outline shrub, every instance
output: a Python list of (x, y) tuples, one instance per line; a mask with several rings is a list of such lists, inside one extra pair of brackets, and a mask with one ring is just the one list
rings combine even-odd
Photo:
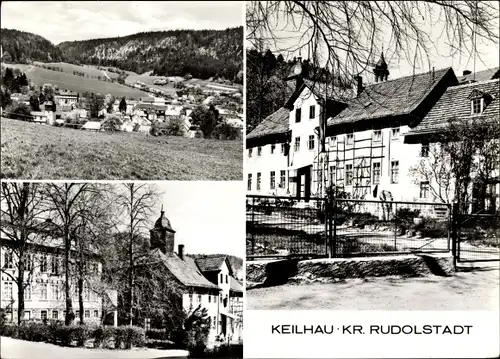
[(235, 140), (240, 138), (241, 136), (241, 130), (227, 123), (221, 123), (215, 127), (211, 135), (212, 138), (223, 140)]
[(19, 327), (19, 339), (38, 342), (51, 342), (51, 329), (49, 326), (42, 323), (28, 322), (20, 326)]
[(115, 332), (115, 328), (110, 326), (99, 326), (93, 330), (90, 336), (90, 337), (94, 339), (94, 348), (103, 347), (108, 347), (108, 343), (109, 341), (113, 336)]
[(147, 331), (146, 330), (145, 335), (147, 339), (160, 340), (164, 341), (169, 340), (169, 336), (166, 330), (162, 329), (151, 329)]
[(145, 332), (143, 328), (134, 326), (126, 326), (124, 332), (125, 330), (125, 345), (126, 349), (130, 349), (133, 346), (139, 347), (144, 345), (145, 341)]

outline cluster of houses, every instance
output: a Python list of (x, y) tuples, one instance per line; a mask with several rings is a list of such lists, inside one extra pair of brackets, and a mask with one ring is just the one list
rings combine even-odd
[[(389, 193), (393, 201), (437, 201), (430, 188), (433, 184), (426, 180), (418, 181), (410, 175), (410, 169), (429, 156), (429, 147), (438, 142), (435, 135), (446, 131), (449, 117), (460, 120), (481, 119), (499, 125), (499, 87), (500, 69), (496, 68), (474, 73), (466, 70), (459, 76), (450, 67), (390, 80), (388, 66), (382, 54), (373, 71), (372, 84), (366, 84), (359, 75), (355, 88), (341, 88), (332, 83), (316, 82), (303, 76), (300, 57), (292, 68), (289, 76), (285, 79), (290, 87), (292, 94), (281, 108), (266, 118), (246, 136), (246, 163), (247, 189), (249, 194), (292, 196), (301, 200), (324, 195), (327, 187), (334, 186), (359, 199), (380, 199), (381, 193)], [(482, 200), (484, 207), (500, 208), (500, 182), (498, 171), (493, 173), (485, 191), (486, 195)]]
[[(207, 309), (207, 313), (210, 318), (209, 344), (214, 344), (218, 341), (231, 342), (240, 342), (243, 338), (243, 293), (242, 282), (236, 278), (236, 274), (227, 256), (222, 254), (212, 255), (194, 255), (186, 254), (182, 243), (175, 247), (175, 231), (163, 210), (150, 231), (150, 246), (149, 255), (144, 260), (150, 265), (155, 266), (154, 270), (165, 273), (165, 286), (171, 285), (170, 281), (175, 281), (180, 287), (179, 299), (188, 314), (200, 306)], [(25, 320), (41, 321), (42, 320), (65, 320), (64, 275), (62, 268), (61, 239), (44, 240), (29, 246), (26, 250), (27, 265), (25, 269), (27, 285), (24, 294), (25, 308), (23, 313), (17, 313), (17, 286), (13, 279), (17, 277), (17, 261), (14, 249), (16, 244), (2, 233), (2, 239), (0, 243), (0, 258), (1, 272), (0, 291), (1, 295), (0, 306), (6, 313), (6, 319), (16, 322), (19, 314)], [(89, 322), (104, 322), (117, 324), (116, 299), (116, 290), (101, 291), (99, 283), (102, 271), (102, 257), (90, 255), (87, 259), (90, 275), (86, 278), (83, 295), (84, 307), (84, 321)], [(78, 311), (78, 297), (75, 283), (71, 283), (71, 290), (73, 294), (73, 304)], [(80, 313), (76, 313), (77, 320)]]
[[(104, 124), (109, 117), (119, 117), (121, 124), (119, 130), (126, 132), (135, 132), (150, 133), (153, 122), (168, 123), (174, 119), (180, 121), (182, 133), (187, 137), (194, 137), (198, 128), (192, 125), (190, 115), (198, 102), (192, 95), (172, 96), (168, 99), (164, 96), (150, 96), (126, 100), (126, 109), (122, 112), (119, 108), (121, 99), (116, 99), (111, 107), (111, 113), (104, 107), (98, 113), (100, 119), (90, 119), (89, 111), (78, 106), (79, 94), (71, 91), (59, 90), (54, 95), (56, 111), (52, 111), (52, 102), (48, 101), (42, 104), (39, 111), (31, 111), (31, 121), (51, 125), (64, 125), (68, 119), (75, 119), (79, 128), (84, 130), (99, 131), (104, 130)], [(219, 108), (220, 117), (233, 126), (243, 131), (244, 123), (243, 115), (223, 108)], [(11, 99), (24, 103), (29, 107), (29, 96), (20, 94), (12, 94)], [(206, 106), (210, 105), (214, 99), (212, 95), (201, 100), (201, 105)]]

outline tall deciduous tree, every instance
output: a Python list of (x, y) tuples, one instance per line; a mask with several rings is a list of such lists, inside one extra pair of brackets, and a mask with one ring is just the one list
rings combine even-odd
[(6, 249), (4, 253), (5, 257), (5, 265), (1, 268), (1, 272), (11, 278), (17, 287), (17, 309), (18, 315), (17, 322), (20, 324), (25, 308), (24, 297), (25, 290), (30, 284), (35, 268), (34, 262), (31, 260), (30, 247), (36, 244), (41, 244), (43, 239), (43, 221), (41, 221), (41, 217), (46, 210), (43, 201), (42, 193), (40, 190), (40, 184), (24, 182), (20, 183), (12, 182), (1, 182), (1, 189), (2, 198), (1, 205), (1, 219), (2, 225), (0, 229), (2, 237), (2, 244)]

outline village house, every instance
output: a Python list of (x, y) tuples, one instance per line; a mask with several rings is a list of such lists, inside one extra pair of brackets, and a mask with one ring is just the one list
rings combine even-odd
[[(232, 273), (228, 261), (223, 259), (221, 264), (217, 259), (218, 268), (213, 268), (203, 261), (198, 262), (196, 258), (185, 254), (184, 245), (179, 244), (175, 253), (175, 232), (165, 214), (162, 210), (160, 216), (156, 221), (154, 227), (150, 231), (150, 252), (147, 259), (148, 263), (158, 263), (158, 271), (164, 271), (168, 281), (174, 281), (180, 286), (182, 306), (187, 313), (191, 313), (199, 306), (206, 308), (210, 321), (210, 330), (208, 338), (209, 345), (213, 345), (220, 336), (235, 338), (241, 338), (240, 326), (234, 325), (231, 318), (238, 315), (229, 313), (229, 298), (231, 289), (229, 278)], [(213, 277), (214, 272), (223, 274), (221, 281)], [(237, 285), (233, 284), (233, 293), (239, 290)], [(205, 265), (205, 273), (200, 265)]]
[[(294, 90), (284, 106), (263, 120), (246, 138), (247, 189), (250, 194), (279, 195), (291, 196), (306, 200), (312, 196), (324, 196), (327, 187), (333, 185), (359, 199), (380, 199), (381, 193), (389, 193), (392, 199), (405, 201), (428, 200), (422, 188), (426, 184), (415, 184), (413, 179), (408, 176), (409, 169), (421, 159), (423, 149), (421, 144), (404, 142), (405, 135), (422, 121), (449, 87), (459, 85), (452, 68), (447, 68), (395, 79), (388, 81), (389, 69), (382, 54), (380, 59), (373, 70), (375, 82), (369, 85), (364, 84), (362, 78), (358, 75), (355, 91), (347, 91), (335, 85), (312, 81), (303, 77), (300, 59), (292, 69), (290, 76), (286, 79)], [(324, 149), (319, 141), (323, 132), (325, 139)]]
[(54, 98), (57, 105), (58, 110), (63, 112), (67, 112), (73, 110), (78, 101), (78, 93), (72, 92), (73, 91), (68, 91), (60, 90), (59, 92), (55, 94)]
[[(7, 320), (16, 322), (19, 314), (21, 315), (23, 320), (64, 320), (66, 313), (64, 292), (63, 247), (61, 238), (53, 237), (54, 225), (48, 219), (45, 223), (41, 223), (36, 233), (40, 239), (29, 242), (25, 255), (25, 282), (27, 286), (24, 291), (24, 298), (25, 308), (23, 313), (17, 312), (18, 298), (18, 290), (15, 280), (19, 269), (15, 252), (16, 242), (3, 233), (0, 244), (0, 258), (1, 272), (0, 290), (1, 296), (0, 307), (6, 311)], [(116, 324), (116, 312), (110, 312), (104, 307), (105, 303), (103, 296), (112, 296), (116, 293), (101, 294), (97, 289), (102, 287), (98, 285), (102, 271), (102, 263), (100, 257), (90, 251), (85, 256), (90, 275), (85, 282), (83, 295), (84, 305), (84, 320), (89, 323), (99, 323), (104, 315), (111, 315), (111, 321)], [(79, 321), (78, 300), (78, 293), (76, 287), (76, 282), (72, 281), (71, 286), (72, 297), (76, 320)]]

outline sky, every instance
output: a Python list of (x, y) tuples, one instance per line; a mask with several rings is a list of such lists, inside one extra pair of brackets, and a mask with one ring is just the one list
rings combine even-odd
[(175, 231), (175, 249), (180, 244), (185, 244), (185, 253), (194, 254), (209, 254), (222, 253), (237, 256), (241, 258), (245, 258), (245, 205), (244, 196), (245, 190), (243, 182), (231, 181), (220, 181), (216, 182), (206, 181), (167, 181), (156, 184), (163, 195), (158, 202), (154, 222), (159, 217), (162, 204), (166, 216), (170, 221), (172, 227)]
[(1, 27), (35, 33), (42, 36), (57, 45), (61, 42), (99, 38), (124, 36), (147, 31), (161, 31), (179, 29), (225, 29), (229, 27), (243, 26), (244, 12), (244, 2), (202, 1), (175, 2), (139, 1), (102, 1), (41, 1), (37, 2), (19, 1), (1, 1)]
[[(397, 58), (389, 44), (391, 31), (390, 26), (382, 26), (383, 38), (376, 46), (380, 49), (384, 47), (385, 58), (388, 64), (390, 73), (389, 79), (412, 75), (414, 70), (418, 73), (431, 71), (434, 66), (436, 70), (448, 67), (452, 67), (457, 76), (461, 75), (463, 70), (479, 71), (494, 67), (499, 67), (499, 45), (493, 43), (477, 42), (478, 53), (475, 57), (469, 54), (460, 54), (450, 48), (447, 37), (443, 34), (443, 18), (436, 17), (432, 19), (426, 18), (421, 24), (426, 29), (434, 43), (429, 52), (430, 61), (426, 61), (414, 67), (406, 58)], [(270, 48), (276, 56), (279, 52), (287, 59), (300, 56), (304, 59), (308, 57), (307, 49), (297, 50), (300, 44), (304, 44), (304, 31), (299, 31), (290, 24), (286, 24), (280, 16), (272, 25), (275, 37), (279, 39), (277, 43), (264, 40), (264, 48)], [(380, 57), (380, 51), (373, 55), (372, 61), (377, 62)], [(326, 60), (326, 51), (322, 50), (320, 56)], [(497, 17), (496, 27), (498, 30), (499, 26)], [(263, 35), (268, 38), (268, 33)]]

